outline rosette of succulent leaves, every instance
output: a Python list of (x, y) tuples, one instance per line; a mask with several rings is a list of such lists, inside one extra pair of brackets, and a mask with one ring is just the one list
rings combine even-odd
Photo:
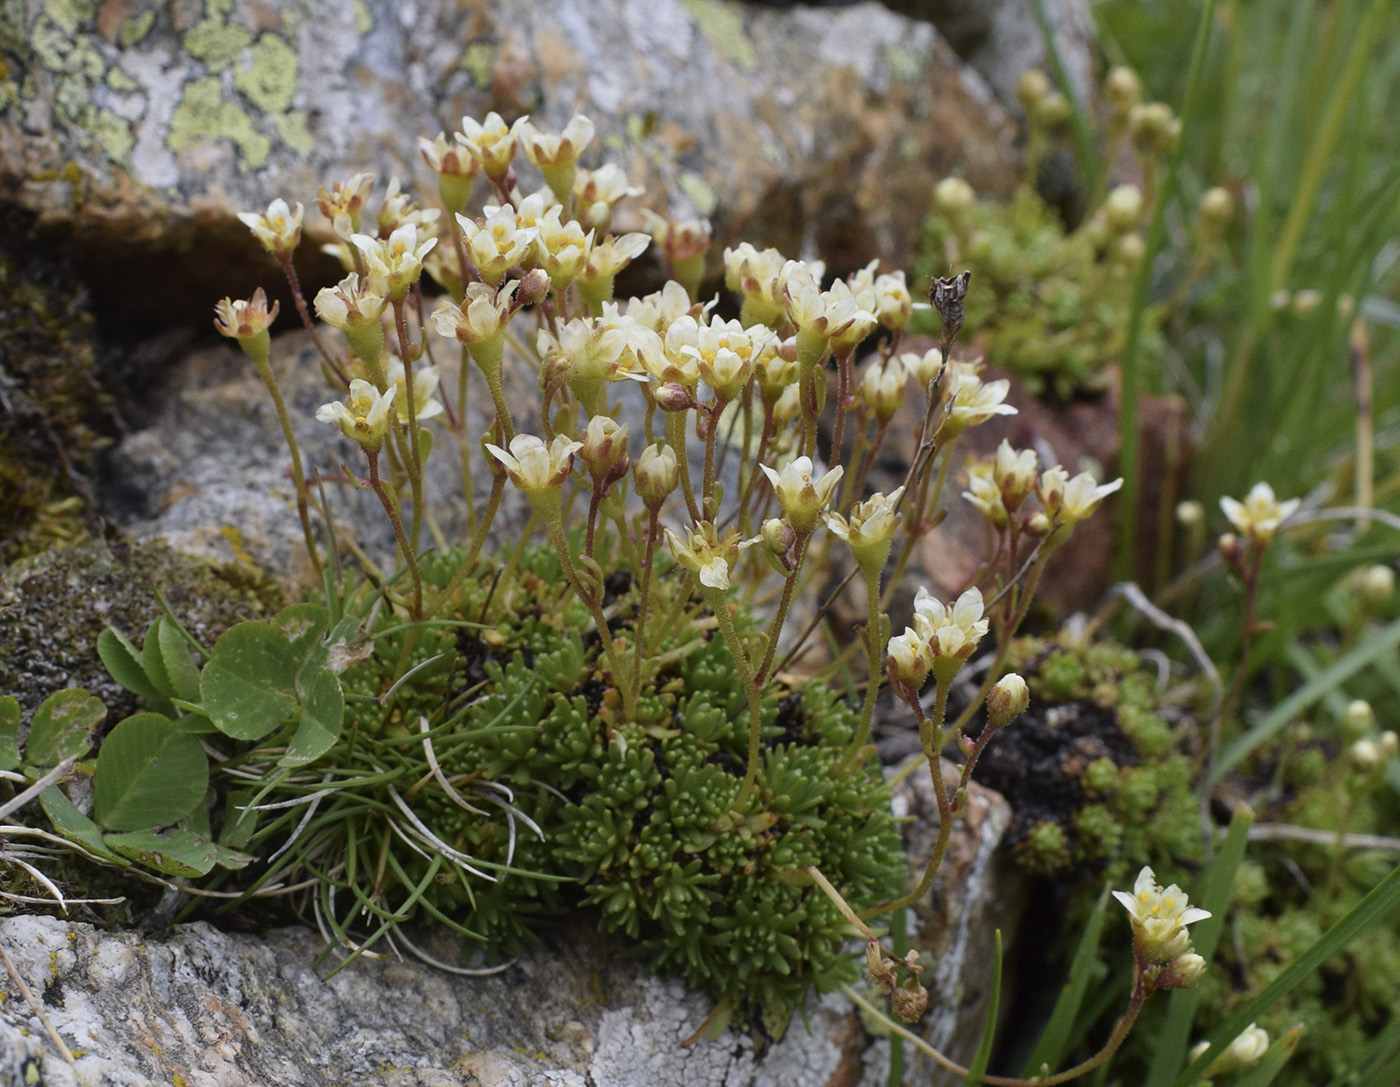
[[(291, 255), (301, 245), (305, 205), (282, 200), (242, 217), (284, 273), (327, 380), (320, 420), (346, 437), (344, 464), (311, 463), (298, 448), (268, 329), (278, 312), (262, 293), (216, 307), (218, 327), (244, 350), (266, 385), (289, 443), (289, 470), (312, 568), (321, 584), (270, 620), (241, 623), (201, 646), (170, 613), (142, 632), (106, 631), (99, 643), (113, 676), (144, 700), (144, 711), (101, 735), (101, 706), (67, 691), (40, 710), (22, 753), (14, 742), (18, 712), (4, 701), (2, 770), (38, 789), (58, 836), (93, 859), (177, 880), (186, 892), (284, 899), (341, 953), (415, 952), (420, 923), (441, 923), (490, 968), (581, 904), (716, 1000), (711, 1024), (759, 1020), (777, 1035), (810, 993), (854, 982), (865, 965), (899, 1012), (915, 1019), (927, 998), (912, 956), (896, 956), (880, 940), (889, 915), (929, 887), (989, 735), (1025, 708), (1025, 683), (1000, 673), (1051, 554), (1112, 489), (1008, 447), (973, 467), (966, 494), (986, 519), (994, 546), (976, 582), (950, 602), (920, 591), (913, 627), (892, 638), (885, 611), (918, 541), (931, 531), (945, 499), (958, 436), (1013, 408), (978, 360), (957, 357), (966, 275), (937, 281), (940, 345), (908, 342), (914, 303), (902, 273), (872, 266), (833, 281), (820, 265), (743, 244), (723, 251), (724, 289), (702, 295), (710, 224), (622, 210), (646, 231), (621, 231), (622, 204), (644, 196), (615, 165), (591, 163), (593, 124), (576, 117), (560, 136), (495, 116), (421, 143), (438, 185), (422, 202), (363, 173), (321, 190), (315, 202), (345, 278), (308, 299), (301, 293)], [(885, 684), (909, 706), (943, 817), (934, 857), (906, 859), (870, 734), (877, 695)], [(852, 678), (854, 705), (802, 673), (803, 652), (832, 600), (819, 586), (854, 585), (867, 621), (827, 671)], [(870, 493), (870, 472), (902, 407), (913, 416), (904, 484)], [(426, 480), (454, 460), (467, 531), (448, 541), (428, 505)], [(360, 490), (381, 510), (398, 546), (374, 559), (353, 519), (334, 515)], [(617, 274), (645, 251), (666, 271), (665, 285), (643, 297), (616, 297)], [(946, 720), (950, 682), (988, 639), (979, 690), (956, 720)], [(496, 522), (514, 501), (521, 514), (507, 538)], [(954, 787), (939, 766), (945, 747), (959, 766)], [(963, 731), (985, 703), (989, 722), (975, 737)]]

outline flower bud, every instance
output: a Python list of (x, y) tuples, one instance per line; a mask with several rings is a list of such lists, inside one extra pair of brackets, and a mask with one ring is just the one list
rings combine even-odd
[(1203, 524), (1205, 517), (1204, 507), (1199, 501), (1187, 499), (1177, 505), (1175, 513), (1177, 523), (1187, 529), (1195, 528)]
[(249, 300), (234, 300), (227, 297), (215, 305), (215, 327), (224, 336), (235, 339), (247, 355), (257, 364), (266, 363), (270, 350), (270, 335), (268, 330), (277, 316), (280, 304), (275, 300), (269, 310), (264, 290), (259, 286)]
[(1052, 91), (1051, 83), (1045, 73), (1039, 69), (1033, 68), (1028, 70), (1022, 75), (1017, 88), (1017, 96), (1028, 115), (1034, 113), (1037, 107)]
[(1047, 129), (1053, 129), (1066, 123), (1071, 115), (1071, 107), (1066, 97), (1057, 91), (1052, 91), (1043, 98), (1037, 105), (1033, 113), (1033, 117), (1036, 123)]
[(538, 268), (529, 271), (523, 276), (514, 297), (514, 308), (522, 308), (536, 304), (544, 299), (548, 294), (551, 284), (550, 276), (545, 270)]
[(645, 449), (633, 466), (637, 492), (650, 511), (655, 513), (674, 490), (678, 481), (678, 465), (675, 452), (669, 445), (658, 443)]
[(1340, 723), (1344, 734), (1348, 740), (1355, 741), (1365, 736), (1375, 728), (1376, 720), (1374, 712), (1369, 702), (1361, 699), (1357, 699), (1350, 702), (1341, 716)]
[(1111, 69), (1104, 85), (1104, 93), (1115, 115), (1121, 118), (1127, 116), (1131, 110), (1141, 102), (1143, 88), (1141, 80), (1134, 70), (1122, 66)]
[(1155, 980), (1155, 984), (1158, 989), (1188, 989), (1196, 987), (1206, 968), (1206, 963), (1202, 956), (1194, 952), (1188, 952), (1178, 956), (1161, 969)]
[(1105, 201), (1104, 207), (1107, 223), (1112, 230), (1118, 233), (1124, 233), (1136, 229), (1141, 220), (1143, 207), (1143, 198), (1141, 190), (1134, 184), (1123, 184), (1114, 188)]
[(1043, 512), (1037, 512), (1025, 522), (1025, 530), (1028, 535), (1037, 538), (1043, 537), (1051, 531), (1053, 523), (1050, 517)]
[(1129, 115), (1129, 126), (1132, 139), (1139, 152), (1145, 155), (1165, 155), (1174, 145), (1180, 133), (1181, 126), (1170, 107), (1164, 103), (1152, 102), (1132, 108)]
[(698, 406), (689, 391), (681, 384), (674, 382), (667, 382), (658, 387), (654, 395), (658, 407), (664, 412), (672, 413), (687, 411)]
[(1223, 561), (1232, 566), (1237, 566), (1241, 561), (1243, 554), (1243, 547), (1239, 537), (1234, 533), (1228, 532), (1221, 535), (1217, 542), (1217, 551)]
[(786, 555), (797, 539), (796, 532), (786, 520), (781, 518), (769, 518), (763, 522), (761, 530), (761, 538), (765, 549), (774, 555), (781, 556)]
[(1387, 760), (1396, 756), (1400, 751), (1400, 738), (1395, 731), (1387, 730), (1381, 733), (1377, 741), (1383, 756)]
[(1319, 290), (1311, 288), (1305, 288), (1295, 292), (1291, 301), (1291, 310), (1294, 315), (1299, 317), (1308, 316), (1315, 312), (1321, 301), (1322, 296)]
[(1118, 261), (1127, 266), (1135, 266), (1140, 263), (1145, 254), (1145, 242), (1140, 234), (1134, 232), (1125, 234), (1119, 238), (1116, 245), (1115, 254)]
[(1211, 237), (1218, 237), (1234, 216), (1234, 198), (1228, 190), (1218, 185), (1205, 190), (1198, 202), (1197, 209), (1202, 231)]
[(609, 484), (625, 475), (629, 466), (627, 443), (627, 426), (605, 415), (596, 415), (591, 418), (585, 432), (580, 456), (587, 466), (596, 483)]
[(1026, 710), (1029, 703), (1029, 692), (1026, 682), (1019, 674), (1010, 673), (997, 682), (989, 694), (987, 700), (987, 708), (990, 728), (998, 729), (1003, 727)]
[(1351, 744), (1347, 751), (1347, 759), (1352, 768), (1360, 774), (1368, 775), (1376, 771), (1384, 763), (1383, 754), (1380, 746), (1377, 742), (1367, 739), (1360, 739)]
[(957, 222), (976, 205), (976, 195), (971, 186), (963, 179), (956, 177), (948, 177), (939, 182), (934, 191), (933, 197), (935, 209)]

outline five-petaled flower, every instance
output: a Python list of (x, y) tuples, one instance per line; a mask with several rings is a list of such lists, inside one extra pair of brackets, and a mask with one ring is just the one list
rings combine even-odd
[(503, 465), (512, 483), (528, 495), (558, 488), (568, 476), (572, 467), (573, 455), (584, 444), (561, 434), (556, 435), (549, 445), (534, 435), (518, 434), (510, 440), (508, 451), (488, 442), (485, 447)]
[(696, 574), (702, 586), (723, 592), (730, 587), (729, 574), (741, 551), (756, 543), (758, 538), (742, 540), (737, 529), (732, 527), (721, 534), (711, 521), (701, 521), (684, 538), (667, 527), (666, 534), (670, 548), (678, 563), (684, 568)]
[(1156, 883), (1153, 870), (1145, 865), (1138, 875), (1132, 893), (1113, 891), (1114, 897), (1128, 910), (1134, 934), (1135, 945), (1142, 959), (1149, 964), (1164, 964), (1191, 952), (1191, 941), (1186, 926), (1212, 916), (1208, 911), (1190, 906), (1186, 893), (1174, 884), (1164, 889)]
[(1241, 533), (1248, 536), (1255, 546), (1261, 548), (1267, 546), (1282, 523), (1296, 511), (1301, 502), (1296, 497), (1279, 503), (1271, 486), (1265, 482), (1259, 482), (1252, 487), (1243, 502), (1227, 496), (1220, 499), (1221, 508), (1234, 527)]
[(914, 605), (915, 629), (928, 641), (933, 660), (966, 661), (989, 628), (989, 620), (984, 617), (984, 602), (981, 592), (975, 586), (963, 592), (953, 604), (946, 605), (934, 598), (922, 585), (916, 594)]
[(281, 197), (270, 202), (266, 213), (248, 212), (239, 213), (237, 218), (247, 226), (267, 251), (282, 260), (288, 259), (300, 241), (304, 208), (301, 203), (297, 203), (293, 211)]
[(378, 453), (391, 424), (395, 393), (392, 387), (381, 394), (370, 382), (355, 378), (350, 384), (349, 395), (345, 402), (336, 401), (325, 404), (316, 411), (316, 418), (321, 422), (338, 424), (345, 435), (363, 446), (370, 453)]
[(802, 456), (788, 462), (779, 472), (766, 465), (759, 465), (772, 484), (780, 506), (795, 530), (808, 533), (815, 526), (821, 512), (830, 502), (836, 487), (844, 473), (844, 468), (839, 466), (829, 469), (818, 479), (813, 478), (814, 467), (811, 457)]

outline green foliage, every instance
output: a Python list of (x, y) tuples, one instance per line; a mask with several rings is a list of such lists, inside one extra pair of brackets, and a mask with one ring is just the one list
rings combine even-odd
[(1103, 369), (1122, 350), (1133, 264), (1122, 255), (1121, 235), (1109, 230), (1100, 218), (1089, 218), (1077, 229), (1068, 231), (1060, 217), (1026, 185), (1006, 204), (978, 200), (969, 211), (956, 216), (936, 210), (927, 221), (921, 249), (926, 256), (915, 264), (915, 275), (943, 275), (952, 266), (969, 268), (973, 274), (966, 304), (965, 333), (977, 337), (988, 360), (1021, 376), (1031, 394), (1051, 393), (1062, 398), (1103, 388)]
[(1015, 819), (1009, 835), (1019, 863), (1042, 875), (1064, 873), (1075, 867), (1105, 872), (1115, 884), (1127, 883), (1143, 864), (1196, 857), (1200, 849), (1199, 815), (1192, 791), (1190, 751), (1165, 720), (1153, 676), (1141, 668), (1137, 654), (1109, 640), (1087, 645), (1064, 633), (1054, 638), (1020, 638), (1014, 643), (1007, 664), (1024, 676), (1031, 690), (1031, 709), (994, 738), (979, 769), (979, 779), (1015, 798)]

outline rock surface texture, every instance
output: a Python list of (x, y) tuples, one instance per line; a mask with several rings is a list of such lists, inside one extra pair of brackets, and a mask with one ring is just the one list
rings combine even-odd
[[(411, 961), (360, 959), (334, 974), (315, 963), (323, 945), (313, 931), (283, 928), (262, 937), (224, 932), (200, 922), (157, 936), (31, 916), (0, 919), (0, 939), (25, 987), (0, 973), (0, 1084), (24, 1084), (31, 1068), (51, 1087), (333, 1087), (881, 1087), (888, 1082), (888, 1044), (869, 1035), (847, 1001), (837, 994), (815, 1001), (776, 1044), (736, 1030), (681, 1047), (711, 1011), (707, 998), (678, 982), (647, 975), (616, 941), (591, 931), (586, 918), (541, 949), (491, 977), (462, 977)], [(940, 956), (929, 1023), (938, 1043), (965, 1061), (981, 1035), (992, 924), (1006, 927), (1018, 909), (991, 857), (1010, 818), (1004, 799), (974, 786), (965, 832), (957, 830), (942, 879), (913, 915), (914, 944)], [(922, 820), (933, 804), (928, 781), (907, 786), (899, 802), (920, 818), (909, 832), (912, 847), (926, 849), (933, 835)], [(926, 1085), (929, 1068), (915, 1060), (905, 1082)], [(74, 1058), (69, 1065), (49, 1035), (51, 1026)]]
[(147, 317), (203, 318), (211, 299), (251, 284), (270, 269), (232, 213), (265, 206), (274, 195), (309, 202), (318, 186), (364, 169), (409, 180), (424, 175), (415, 140), (493, 109), (559, 128), (579, 110), (598, 121), (602, 158), (624, 166), (658, 210), (713, 218), (717, 248), (742, 238), (852, 268), (878, 256), (899, 261), (908, 255), (935, 181), (956, 170), (985, 192), (1004, 190), (1012, 176), (1012, 128), (986, 81), (955, 54), (933, 26), (872, 2), (836, 8), (779, 10), (706, 0), (564, 0), (548, 3), (362, 0), (354, 5), (303, 0), (277, 6), (230, 0), (169, 4), (48, 1), (24, 6), (0, 28), (0, 201), (22, 208), (48, 237), (68, 241), (102, 300)]

